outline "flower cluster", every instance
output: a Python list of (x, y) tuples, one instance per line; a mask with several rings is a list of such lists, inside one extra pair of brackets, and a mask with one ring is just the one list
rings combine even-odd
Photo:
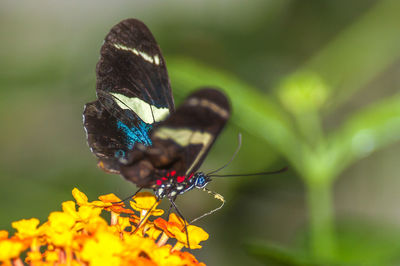
[[(169, 265), (201, 265), (191, 253), (181, 251), (182, 247), (201, 248), (200, 242), (208, 239), (208, 234), (201, 228), (191, 225), (185, 226), (185, 222), (174, 214), (170, 214), (168, 222), (160, 217), (151, 222), (148, 218), (152, 216), (161, 216), (165, 211), (156, 208), (159, 203), (151, 193), (139, 193), (129, 202), (132, 208), (127, 208), (121, 200), (113, 194), (100, 196), (98, 201), (89, 202), (87, 196), (75, 188), (72, 192), (75, 201), (67, 201), (62, 203), (62, 211), (51, 213), (46, 222), (39, 226), (39, 220), (35, 218), (21, 220), (12, 223), (12, 227), (16, 229), (16, 234), (10, 238), (7, 231), (0, 230), (0, 265), (24, 265), (22, 257), (25, 256), (25, 263), (32, 265)], [(110, 223), (100, 216), (103, 210), (110, 213)], [(167, 243), (168, 239), (175, 243), (173, 246)]]

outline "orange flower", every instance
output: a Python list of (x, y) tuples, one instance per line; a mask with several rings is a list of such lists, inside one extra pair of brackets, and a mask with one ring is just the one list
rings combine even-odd
[(8, 231), (4, 230), (0, 230), (0, 240), (5, 239), (9, 238), (8, 237), (8, 233), (9, 235)]
[(98, 197), (100, 201), (101, 201), (104, 203), (112, 203), (112, 205), (108, 207), (105, 207), (105, 210), (114, 212), (119, 214), (122, 213), (130, 214), (134, 214), (134, 211), (124, 208), (125, 205), (115, 194), (111, 193), (110, 194), (104, 195)]
[(199, 227), (192, 225), (188, 225), (186, 226), (188, 233), (186, 235), (184, 219), (179, 218), (175, 213), (171, 213), (169, 217), (169, 221), (168, 222), (160, 218), (156, 219), (154, 222), (156, 226), (163, 230), (165, 234), (169, 237), (175, 237), (178, 241), (177, 245), (174, 248), (174, 250), (180, 250), (183, 246), (188, 247), (188, 235), (189, 237), (189, 243), (191, 249), (198, 249), (202, 247), (199, 244), (199, 243), (208, 239), (209, 235), (205, 231)]

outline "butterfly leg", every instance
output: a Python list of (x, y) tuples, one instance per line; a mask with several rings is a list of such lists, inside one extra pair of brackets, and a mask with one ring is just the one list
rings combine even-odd
[(191, 249), (190, 246), (189, 237), (187, 228), (187, 224), (186, 220), (176, 205), (174, 201), (175, 198), (169, 198), (171, 204), (176, 211), (180, 218), (183, 219), (184, 223), (184, 226), (186, 234), (187, 240), (188, 248)]
[[(169, 216), (173, 207), (172, 203), (171, 202), (167, 213), (167, 218), (169, 218)], [(169, 200), (172, 201), (170, 200), (175, 201), (177, 197), (177, 196), (174, 197)]]
[(171, 212), (173, 206), (171, 205), (173, 204), (170, 204), (167, 214), (167, 218), (168, 218)]
[(118, 202), (114, 202), (113, 204), (123, 203), (124, 202), (132, 198), (144, 188), (142, 187), (140, 187), (134, 194), (128, 197), (127, 197), (124, 199)]

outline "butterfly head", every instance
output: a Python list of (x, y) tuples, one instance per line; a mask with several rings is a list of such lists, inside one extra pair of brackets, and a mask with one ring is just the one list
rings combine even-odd
[(201, 189), (205, 187), (211, 180), (211, 178), (209, 176), (202, 172), (199, 172), (195, 174), (191, 180), (192, 180), (192, 182), (196, 188)]

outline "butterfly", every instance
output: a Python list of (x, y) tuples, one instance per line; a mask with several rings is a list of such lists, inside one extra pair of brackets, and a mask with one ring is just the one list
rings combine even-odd
[(92, 152), (98, 159), (98, 166), (106, 172), (120, 174), (140, 188), (151, 188), (159, 199), (166, 197), (173, 203), (177, 196), (195, 188), (204, 188), (211, 180), (210, 176), (201, 172), (197, 172), (217, 137), (223, 129), (231, 114), (229, 99), (220, 91), (213, 88), (202, 88), (190, 94), (175, 111), (174, 101), (165, 62), (157, 42), (145, 24), (135, 19), (126, 19), (114, 26), (107, 35), (101, 48), (100, 58), (96, 68), (97, 80), (96, 88), (97, 100), (86, 104), (83, 115), (88, 144)]

